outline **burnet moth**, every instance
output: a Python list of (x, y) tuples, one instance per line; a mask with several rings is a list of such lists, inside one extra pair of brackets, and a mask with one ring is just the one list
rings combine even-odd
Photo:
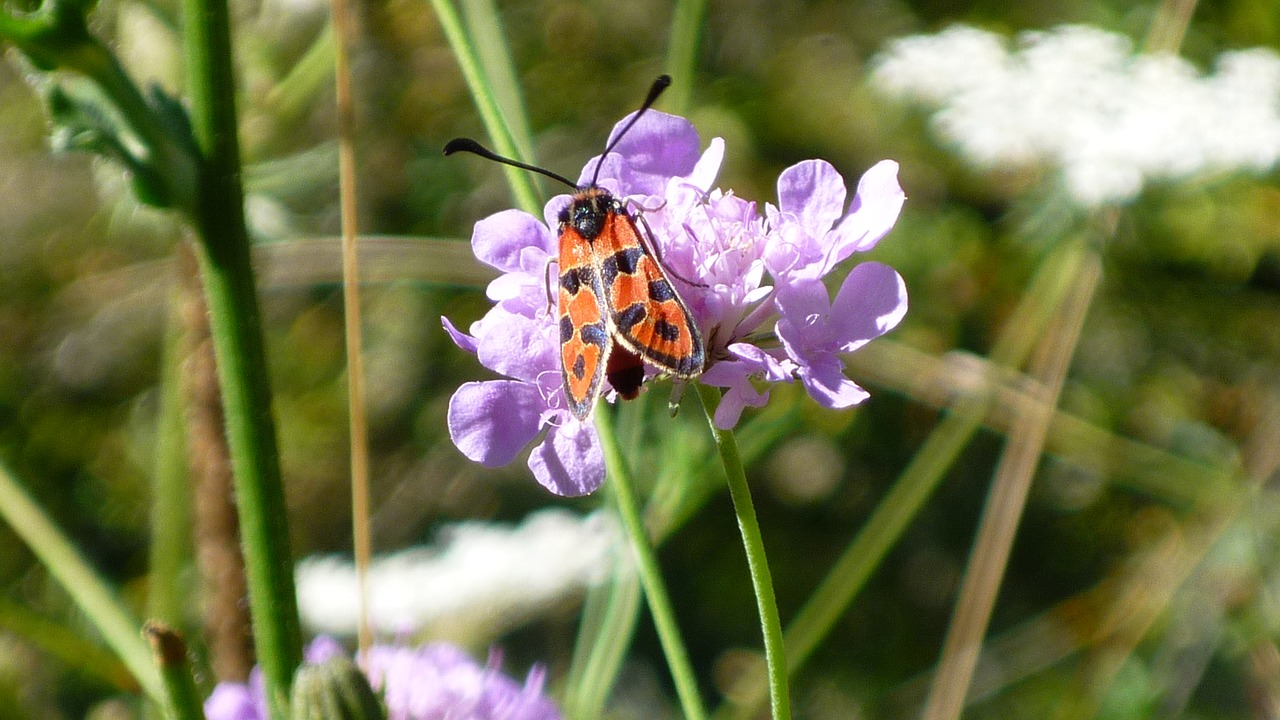
[(706, 356), (701, 335), (689, 311), (657, 259), (651, 241), (641, 234), (636, 215), (611, 193), (596, 184), (604, 160), (671, 82), (669, 75), (657, 77), (640, 109), (607, 145), (588, 184), (580, 186), (558, 173), (497, 155), (470, 138), (457, 138), (445, 144), (444, 155), (467, 151), (493, 161), (538, 173), (575, 188), (569, 204), (559, 215), (558, 269), (558, 307), (563, 385), (571, 412), (580, 420), (588, 419), (607, 380), (622, 398), (635, 398), (644, 378), (644, 362), (677, 378), (689, 379), (701, 374)]

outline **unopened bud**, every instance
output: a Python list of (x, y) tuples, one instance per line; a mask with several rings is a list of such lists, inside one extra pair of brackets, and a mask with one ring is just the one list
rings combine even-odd
[(386, 720), (379, 701), (365, 676), (351, 659), (339, 656), (315, 665), (306, 665), (298, 670), (293, 685), (291, 711), (291, 720)]

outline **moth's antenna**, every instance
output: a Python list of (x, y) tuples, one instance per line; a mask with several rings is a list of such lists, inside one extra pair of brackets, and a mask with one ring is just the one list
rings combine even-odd
[[(578, 184), (559, 174), (546, 169), (501, 156), (486, 148), (471, 138), (456, 138), (447, 142), (442, 153), (447, 156), (459, 152), (468, 152), (493, 161), (544, 175), (575, 189), (581, 188)], [(645, 100), (639, 109), (606, 147), (598, 162), (592, 178), (591, 186), (596, 185), (601, 167), (605, 158), (640, 118), (656, 101), (662, 93), (671, 83), (671, 77), (664, 74), (655, 79)]]
[(606, 147), (597, 164), (590, 185), (596, 185), (599, 173), (604, 161), (607, 156), (647, 110), (653, 105), (665, 89), (670, 86), (672, 80), (669, 75), (664, 74), (656, 78), (645, 100), (639, 109)]
[(543, 168), (528, 164), (498, 155), (484, 147), (474, 140), (469, 138), (455, 138), (447, 143), (443, 149), (443, 154), (447, 156), (457, 152), (468, 152), (499, 163), (538, 173), (563, 183), (576, 190), (579, 186), (574, 182), (561, 175)]

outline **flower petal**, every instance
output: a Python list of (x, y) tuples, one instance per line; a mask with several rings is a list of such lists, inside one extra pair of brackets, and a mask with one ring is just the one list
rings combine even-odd
[(500, 307), (495, 307), (483, 319), (483, 334), (477, 340), (477, 357), (482, 365), (503, 375), (528, 382), (536, 382), (538, 376), (549, 370), (558, 370), (557, 350), (552, 338), (555, 326), (549, 315), (532, 317), (507, 312)]
[(794, 216), (804, 230), (813, 238), (822, 238), (843, 214), (847, 192), (842, 177), (830, 163), (822, 160), (807, 160), (792, 166), (782, 172), (778, 180), (779, 209)]
[(496, 303), (502, 303), (519, 298), (523, 298), (537, 293), (543, 295), (545, 305), (545, 298), (548, 292), (545, 281), (540, 283), (535, 277), (525, 272), (516, 271), (503, 274), (491, 281), (486, 290), (486, 296)]
[(558, 229), (560, 225), (560, 219), (561, 213), (567, 210), (572, 198), (571, 194), (561, 194), (552, 197), (544, 206), (543, 214), (548, 228), (556, 228), (556, 243), (555, 247), (551, 249), (551, 257), (554, 259), (558, 257)]
[(907, 311), (908, 301), (904, 280), (893, 268), (878, 262), (866, 262), (858, 265), (849, 273), (832, 303), (829, 324), (831, 338), (842, 352), (850, 352), (896, 327)]
[(725, 151), (725, 144), (722, 138), (717, 137), (712, 139), (686, 180), (687, 183), (699, 189), (704, 193), (710, 190), (717, 176), (722, 165)]
[(457, 329), (447, 317), (441, 316), (442, 324), (447, 333), (456, 345), (463, 350), (474, 354), (477, 350), (477, 342), (475, 338), (463, 333)]
[(803, 348), (822, 346), (828, 344), (828, 321), (832, 311), (826, 287), (819, 279), (796, 280), (786, 285), (780, 285), (776, 300), (780, 316), (775, 330), (791, 356), (799, 361), (798, 353), (803, 353)]
[(532, 451), (528, 464), (539, 483), (557, 495), (573, 497), (589, 494), (601, 486), (605, 477), (605, 471), (602, 452), (597, 433), (593, 425), (578, 421), (566, 413), (562, 413), (565, 422), (560, 426), (551, 428), (543, 442)]
[(512, 272), (526, 269), (528, 261), (526, 251), (530, 248), (540, 248), (545, 255), (555, 252), (556, 241), (547, 226), (531, 215), (522, 211), (513, 209), (500, 212), (476, 222), (472, 237), (472, 247), (477, 259), (504, 272)]
[(205, 716), (210, 720), (257, 720), (261, 717), (258, 713), (252, 694), (248, 686), (243, 683), (223, 682), (217, 684), (209, 697), (205, 700), (203, 708)]
[(463, 383), (450, 399), (447, 418), (451, 438), (460, 451), (469, 459), (488, 467), (498, 467), (510, 463), (518, 454), (539, 432), (545, 402), (535, 387), (522, 382), (507, 380)]
[(885, 159), (868, 170), (859, 181), (858, 189), (847, 216), (837, 225), (835, 241), (827, 270), (853, 253), (870, 250), (894, 226), (906, 198), (897, 180), (898, 163)]
[(842, 364), (837, 356), (831, 355), (812, 358), (810, 363), (800, 369), (799, 374), (801, 380), (811, 396), (822, 406), (832, 409), (842, 409), (859, 403), (870, 397), (868, 392), (845, 377)]
[(304, 662), (308, 664), (317, 665), (336, 657), (346, 657), (346, 651), (338, 641), (329, 635), (317, 635), (307, 646), (304, 650)]
[[(685, 118), (651, 110), (642, 116), (604, 160), (598, 175), (600, 179), (609, 178), (616, 179), (619, 193), (623, 195), (662, 195), (670, 177), (690, 175), (698, 162), (700, 140), (694, 125)], [(596, 176), (595, 166), (601, 162), (598, 156), (587, 163), (578, 181), (581, 186), (591, 183)], [(613, 142), (617, 135), (633, 117), (634, 112), (617, 123), (608, 141)]]
[(762, 407), (767, 403), (769, 396), (768, 390), (759, 391), (748, 382), (742, 382), (727, 390), (723, 396), (713, 416), (715, 427), (722, 430), (729, 430), (736, 426), (744, 409), (748, 407)]

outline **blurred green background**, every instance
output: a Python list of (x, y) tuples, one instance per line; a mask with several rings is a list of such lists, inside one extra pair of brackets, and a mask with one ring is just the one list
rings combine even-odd
[[(1155, 185), (1109, 217), (1115, 232), (1097, 247), (1103, 269), (1059, 405), (1096, 431), (1082, 437), (1051, 428), (996, 606), (971, 717), (1047, 717), (1063, 699), (1098, 695), (1084, 716), (1246, 718), (1280, 713), (1274, 482), (1280, 449), (1280, 194), (1274, 173)], [(793, 388), (776, 389), (770, 411), (742, 431), (758, 451), (750, 468), (784, 622), (793, 616), (940, 420), (938, 404), (963, 388), (965, 359), (986, 354), (1052, 249), (1087, 222), (1047, 197), (1037, 173), (983, 173), (968, 168), (929, 132), (925, 112), (885, 98), (868, 84), (868, 60), (892, 38), (966, 22), (1004, 33), (1084, 22), (1143, 41), (1158, 8), (1151, 2), (779, 2), (711, 2), (691, 85), (691, 118), (706, 139), (724, 136), (728, 155), (718, 185), (762, 202), (774, 201), (777, 172), (813, 156), (831, 161), (851, 184), (877, 159), (898, 159), (908, 201), (897, 227), (870, 256), (893, 265), (906, 279), (912, 309), (884, 349), (852, 373), (874, 396), (854, 412), (825, 412)], [(148, 579), (151, 486), (165, 329), (181, 271), (174, 253), (185, 232), (175, 217), (138, 205), (117, 167), (84, 155), (49, 153), (46, 117), (25, 65), (12, 54), (0, 67), (0, 457), (108, 579), (141, 609)], [(376, 551), (427, 542), (442, 522), (461, 519), (517, 520), (544, 504), (597, 508), (599, 498), (567, 501), (547, 496), (519, 462), (495, 472), (468, 463), (449, 442), (444, 411), (454, 387), (489, 375), (440, 331), (441, 314), (464, 326), (484, 313), (483, 271), (462, 269), (430, 239), (467, 240), (474, 221), (512, 204), (499, 168), (439, 154), (447, 138), (484, 135), (466, 86), (426, 2), (361, 2), (354, 55), (362, 232), (405, 238), (372, 246), (365, 314)], [(298, 556), (349, 549), (347, 438), (332, 82), (324, 38), (329, 6), (317, 0), (264, 0), (233, 5), (249, 215), (256, 237), (294, 546)], [(1004, 436), (991, 428), (977, 434), (794, 685), (798, 717), (914, 717), (937, 658)], [(501, 16), (534, 128), (539, 162), (572, 177), (662, 70), (672, 7), (655, 1), (578, 2), (500, 2)], [(715, 477), (670, 527), (660, 558), (707, 698), (732, 691), (738, 670), (759, 644), (752, 594), (729, 500)], [(24, 544), (0, 526), (0, 602), (8, 627), (0, 631), (0, 718), (128, 717), (108, 673), (33, 645), (23, 612), (70, 627), (63, 655), (87, 655), (94, 636)], [(135, 78), (181, 92), (176, 9), (171, 3), (103, 0), (93, 14), (94, 30), (111, 39)], [(1198, 3), (1181, 52), (1203, 69), (1227, 49), (1280, 46), (1280, 5), (1267, 0)], [(501, 640), (516, 668), (538, 659), (562, 673), (572, 648), (577, 609), (570, 606)], [(650, 678), (650, 697), (671, 696), (655, 635), (642, 617), (630, 677)], [(642, 473), (660, 464), (665, 442), (702, 431), (691, 417), (687, 434), (646, 434), (631, 446)], [(1149, 459), (1185, 459), (1193, 470), (1174, 475)], [(653, 398), (645, 410), (661, 418), (665, 397)]]

